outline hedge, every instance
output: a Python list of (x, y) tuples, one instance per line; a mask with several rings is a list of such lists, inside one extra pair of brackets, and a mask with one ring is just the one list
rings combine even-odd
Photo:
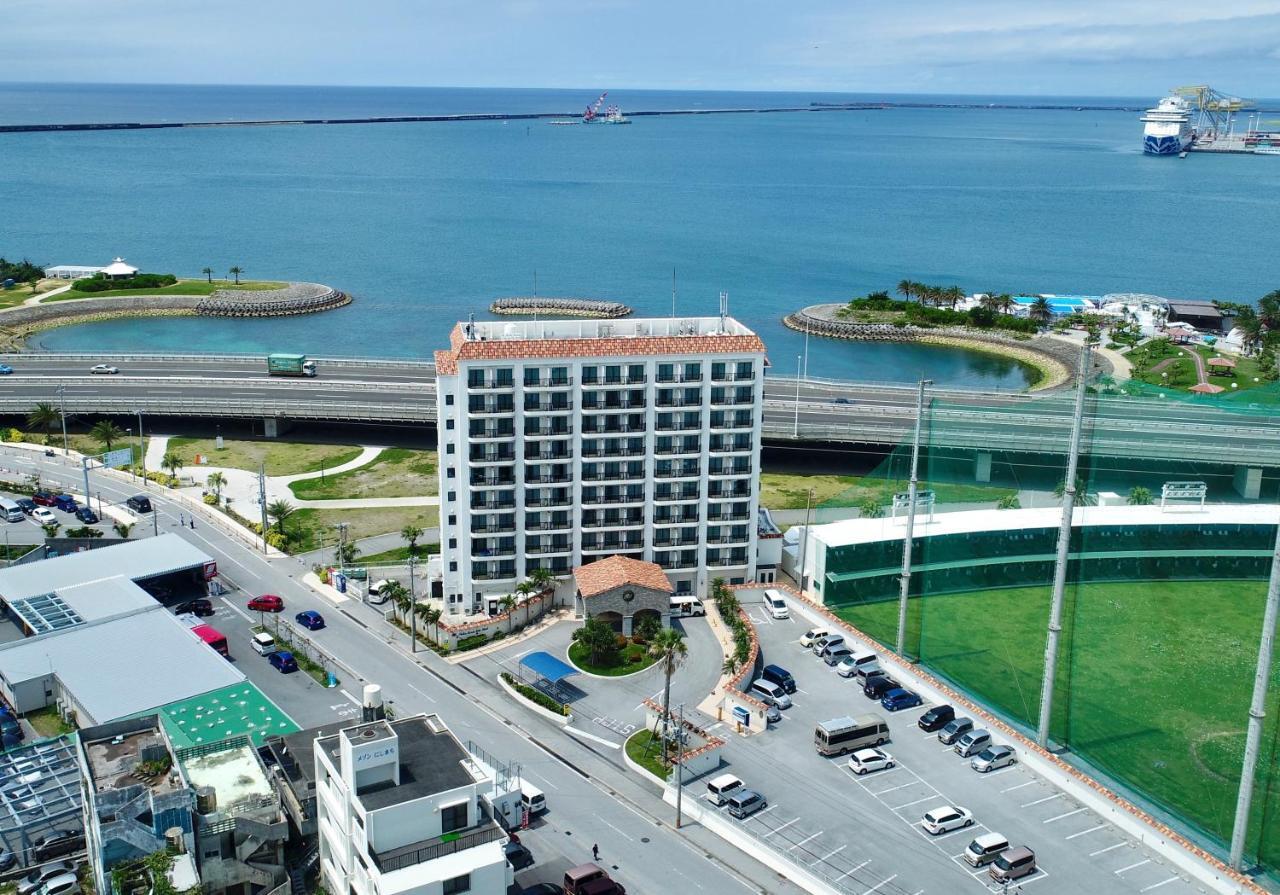
[(177, 278), (171, 274), (138, 273), (131, 277), (123, 279), (109, 279), (100, 272), (90, 277), (77, 280), (73, 283), (73, 290), (92, 293), (127, 289), (160, 288), (177, 284)]
[(540, 691), (517, 680), (510, 673), (502, 672), (500, 677), (522, 696), (540, 706), (563, 716), (569, 715), (568, 707), (558, 702)]

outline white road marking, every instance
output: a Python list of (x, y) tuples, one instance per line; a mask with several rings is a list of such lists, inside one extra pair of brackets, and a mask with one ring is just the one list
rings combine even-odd
[(414, 685), (409, 683), (409, 687), (432, 703), (436, 703), (437, 701), (434, 697), (423, 691)]
[(899, 876), (899, 875), (895, 874), (866, 890), (862, 895), (870, 895)]
[(1107, 824), (1103, 823), (1096, 826), (1065, 837), (1065, 842), (1088, 834), (1107, 827)]
[(813, 834), (801, 841), (794, 844), (787, 850), (791, 851), (804, 845), (821, 835), (822, 835), (822, 830)]
[(903, 808), (929, 801), (941, 798), (940, 794), (936, 794), (891, 808), (890, 810), (895, 812)]
[(889, 793), (891, 792), (912, 786), (921, 781), (917, 780), (881, 791), (873, 792), (872, 794), (878, 797)]
[(1044, 824), (1048, 824), (1083, 812), (1089, 809), (1082, 807), (1075, 810), (1052, 817), (1041, 822)]
[(799, 820), (801, 818), (797, 817), (792, 820), (785, 823), (778, 827), (761, 834), (764, 838), (785, 829)]
[(220, 598), (224, 604), (234, 612), (252, 625), (254, 622), (252, 618), (232, 603), (225, 597)]
[(1147, 892), (1157, 888), (1158, 888), (1181, 879), (1176, 875), (1157, 883), (1138, 890), (1141, 892)]
[(866, 860), (845, 872), (835, 880), (838, 882), (848, 876), (864, 867), (870, 863), (870, 860)]
[(632, 837), (614, 825), (605, 820), (597, 814), (596, 816), (599, 821), (609, 827), (629, 841), (633, 842), (637, 841)]
[(354, 697), (354, 696), (344, 689), (340, 689), (340, 693), (355, 705), (360, 706), (361, 702)]
[(620, 748), (620, 744), (615, 743), (605, 739), (585, 732), (571, 726), (567, 726), (562, 729), (571, 735), (588, 739), (614, 749)]
[(814, 863), (822, 863), (847, 848), (847, 843), (846, 845), (842, 845), (825, 855), (817, 859)]
[(537, 777), (545, 785), (554, 790), (558, 790), (560, 787), (555, 784), (542, 775), (538, 774), (531, 770), (525, 771), (528, 775)]
[(1114, 871), (1114, 874), (1118, 876), (1129, 870), (1151, 863), (1150, 859), (1146, 859), (1139, 862), (1135, 863)]
[(1002, 789), (1000, 793), (1005, 793), (1033, 785), (1040, 781), (1036, 780), (1031, 780), (1026, 782)]
[(1099, 850), (1090, 853), (1089, 856), (1092, 857), (1123, 847), (1128, 843), (1124, 842), (1120, 842)]
[(1020, 807), (1025, 808), (1040, 804), (1057, 798), (1063, 797), (1066, 794), (1059, 792), (1046, 797), (1027, 803), (1022, 804)]

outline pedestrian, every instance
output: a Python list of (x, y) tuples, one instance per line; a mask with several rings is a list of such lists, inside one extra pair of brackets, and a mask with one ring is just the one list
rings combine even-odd
[(180, 512), (180, 527), (186, 527), (185, 514)]
[(598, 844), (593, 844), (592, 849), (593, 856), (593, 860), (599, 860), (599, 853)]
[(190, 529), (194, 531), (195, 530), (194, 517), (192, 516), (189, 520)]

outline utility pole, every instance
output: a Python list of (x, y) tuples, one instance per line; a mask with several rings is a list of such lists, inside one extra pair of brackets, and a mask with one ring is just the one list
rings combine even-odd
[(677, 830), (681, 828), (682, 817), (683, 769), (684, 736), (683, 719), (683, 703), (678, 705), (679, 717), (679, 722), (677, 730), (677, 784), (676, 807), (676, 817), (675, 826)]
[(146, 476), (145, 455), (145, 447), (143, 435), (143, 429), (142, 412), (140, 408), (135, 411), (138, 419), (138, 436), (139, 466), (141, 467), (142, 477), (145, 481)]
[(802, 358), (799, 354), (797, 360), (796, 386), (795, 401), (795, 408), (793, 430), (793, 438), (798, 438), (798, 432), (800, 404)]
[(808, 376), (809, 342), (809, 338), (810, 334), (807, 327), (804, 332), (803, 375), (807, 382)]
[(918, 488), (918, 465), (924, 408), (925, 388), (933, 382), (922, 378), (918, 383), (915, 426), (914, 431), (908, 492), (909, 503), (902, 550), (902, 567), (900, 577), (899, 605), (896, 650), (899, 656), (905, 656), (906, 630), (910, 584), (913, 542)]
[(805, 592), (807, 580), (806, 567), (806, 555), (810, 524), (810, 518), (813, 496), (813, 487), (807, 491), (806, 503), (805, 522), (802, 532), (800, 555), (800, 590), (802, 594)]
[(411, 550), (409, 557), (409, 585), (411, 600), (411, 607), (410, 611), (411, 619), (411, 653), (416, 653), (416, 590), (414, 578), (415, 574), (415, 565), (416, 557)]
[(1043, 675), (1037, 742), (1041, 747), (1047, 747), (1051, 722), (1058, 647), (1062, 627), (1061, 623), (1076, 490), (1075, 486), (1080, 448), (1089, 358), (1089, 346), (1086, 342), (1081, 349), (1080, 360), (1067, 467), (1056, 553), (1050, 616), (1048, 626)]
[(85, 502), (86, 506), (90, 506), (91, 496), (89, 481), (88, 467), (89, 457), (82, 457), (82, 467), (84, 480), (85, 498)]
[(61, 421), (64, 455), (69, 455), (69, 450), (66, 419), (65, 402), (65, 386), (59, 385), (56, 390), (59, 397)]
[(1258, 755), (1263, 731), (1267, 696), (1278, 615), (1280, 611), (1280, 528), (1278, 528), (1268, 589), (1252, 698), (1247, 726), (1246, 742), (1229, 854), (1229, 867), (1240, 872), (1249, 821)]
[(339, 540), (338, 555), (340, 570), (345, 576), (346, 553), (345, 549), (347, 528), (349, 523), (345, 522), (340, 522), (336, 525), (339, 530)]
[(265, 462), (260, 465), (258, 480), (259, 492), (260, 522), (262, 533), (262, 549), (265, 555), (267, 551), (268, 522), (266, 509), (265, 474)]

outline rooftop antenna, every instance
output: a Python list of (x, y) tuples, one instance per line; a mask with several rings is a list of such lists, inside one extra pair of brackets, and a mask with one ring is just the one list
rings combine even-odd
[(469, 315), (467, 324), (465, 328), (465, 335), (468, 340), (473, 340), (475, 331), (474, 324), (474, 311)]
[(719, 331), (723, 334), (726, 330), (726, 317), (728, 316), (729, 300), (729, 296), (727, 291), (721, 291), (719, 296), (720, 306), (719, 315), (720, 313)]
[(672, 308), (671, 315), (673, 319), (676, 317), (676, 300), (677, 296), (676, 285), (676, 269), (673, 265), (672, 278)]

